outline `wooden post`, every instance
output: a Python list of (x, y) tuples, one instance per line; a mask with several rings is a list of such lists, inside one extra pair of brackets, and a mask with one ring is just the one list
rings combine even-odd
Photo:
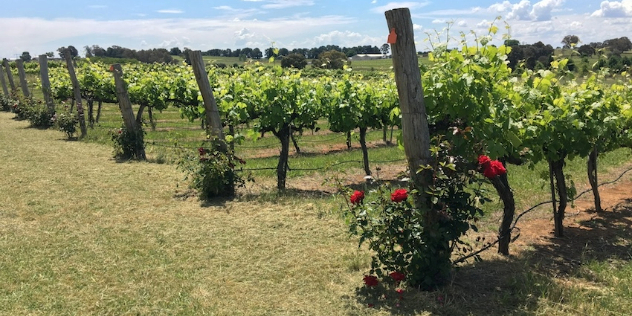
[(77, 107), (78, 118), (80, 125), (81, 135), (81, 139), (87, 135), (87, 130), (85, 121), (84, 110), (82, 105), (81, 92), (78, 80), (77, 79), (69, 50), (65, 48), (64, 52), (64, 56), (69, 74), (73, 85), (74, 97)]
[[(123, 74), (121, 64), (115, 64), (111, 66), (111, 68), (115, 79), (116, 91), (119, 102), (119, 106), (123, 119), (125, 127), (129, 133), (134, 133), (141, 132), (135, 119), (134, 114), (125, 83), (123, 79)], [(144, 146), (137, 146), (135, 149), (137, 159), (146, 159), (146, 156)]]
[(5, 97), (7, 98), (11, 97), (10, 96), (6, 83), (4, 73), (4, 71), (1, 65), (0, 66), (0, 83), (2, 86), (3, 92)]
[(430, 139), (421, 78), (414, 38), (413, 25), (409, 9), (403, 8), (386, 11), (385, 14), (389, 31), (393, 30), (396, 34), (396, 41), (391, 46), (393, 65), (399, 98), (402, 117), (402, 136), (411, 176), (415, 187), (420, 192), (415, 201), (416, 207), (421, 210), (428, 207), (425, 194), (429, 181), (427, 172), (417, 172), (421, 166), (425, 166), (431, 163)]
[(44, 99), (49, 109), (54, 113), (54, 105), (51, 94), (51, 89), (49, 77), (48, 72), (48, 64), (47, 55), (43, 54), (39, 55), (39, 59), (40, 73), (41, 83)]
[(26, 75), (24, 69), (24, 64), (22, 59), (16, 59), (16, 64), (19, 76), (21, 87), (23, 94), (26, 98), (30, 97), (30, 93), (28, 89), (28, 84), (26, 79)]
[(16, 88), (15, 85), (13, 78), (13, 77), (8, 60), (6, 58), (4, 59), (3, 60), (3, 64), (7, 73), (7, 77), (11, 88), (11, 93), (15, 93)]
[(217, 139), (222, 149), (226, 149), (225, 139), (221, 120), (218, 108), (210, 84), (202, 56), (201, 51), (197, 50), (198, 51), (190, 51), (189, 56), (200, 91), (204, 101), (207, 124), (207, 129), (209, 130), (211, 137)]

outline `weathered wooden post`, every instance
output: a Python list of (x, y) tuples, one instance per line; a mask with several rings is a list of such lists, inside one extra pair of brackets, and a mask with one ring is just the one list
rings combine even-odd
[(50, 111), (54, 112), (55, 109), (53, 99), (52, 101), (50, 82), (48, 72), (48, 64), (47, 55), (43, 54), (39, 55), (39, 59), (40, 73), (41, 83), (44, 99)]
[(30, 93), (28, 89), (28, 85), (24, 68), (24, 64), (22, 59), (16, 59), (16, 64), (19, 76), (21, 87), (23, 94), (26, 98), (30, 98)]
[(224, 152), (227, 148), (221, 120), (219, 113), (218, 107), (213, 94), (205, 67), (201, 52), (198, 50), (196, 51), (190, 51), (189, 56), (200, 91), (204, 101), (206, 119), (208, 124), (207, 124), (211, 137), (217, 140)]
[(449, 241), (442, 236), (442, 230), (446, 228), (441, 225), (439, 211), (432, 207), (431, 197), (428, 193), (433, 179), (433, 170), (424, 167), (433, 165), (433, 160), (430, 149), (430, 137), (420, 72), (414, 39), (413, 25), (409, 9), (403, 8), (386, 11), (385, 15), (390, 33), (388, 40), (391, 46), (393, 65), (399, 98), (402, 118), (402, 136), (413, 186), (417, 192), (414, 196), (415, 211), (422, 215), (423, 230), (421, 238), (430, 245), (426, 250), (431, 261), (417, 264), (417, 269), (426, 275), (425, 279), (434, 286), (444, 283), (449, 277), (451, 265), (450, 259), (452, 250)]
[[(123, 74), (121, 64), (115, 64), (111, 66), (111, 70), (113, 73), (115, 81), (117, 97), (119, 101), (119, 106), (123, 119), (126, 130), (130, 133), (142, 133), (135, 119), (134, 114), (125, 83), (123, 79)], [(142, 146), (135, 146), (135, 154), (137, 159), (145, 160), (146, 156), (145, 152), (144, 145), (140, 144)], [(139, 137), (143, 135), (135, 135)]]
[(13, 78), (13, 77), (9, 63), (7, 59), (3, 59), (3, 64), (7, 73), (7, 77), (11, 88), (11, 93), (15, 93), (16, 88), (15, 85)]
[(64, 56), (69, 74), (73, 85), (74, 97), (77, 107), (78, 118), (80, 125), (81, 135), (81, 139), (87, 135), (87, 130), (85, 121), (84, 110), (82, 105), (81, 92), (72, 61), (71, 55), (69, 50), (65, 48), (64, 52)]
[(2, 86), (3, 92), (5, 97), (9, 99), (10, 95), (6, 84), (3, 67), (0, 64), (0, 83)]
[(420, 193), (415, 199), (416, 208), (423, 210), (428, 208), (427, 199), (425, 189), (430, 183), (428, 172), (416, 172), (423, 166), (429, 165), (432, 159), (430, 149), (430, 139), (421, 78), (414, 38), (413, 24), (411, 18), (409, 8), (402, 8), (384, 12), (390, 33), (389, 40), (391, 47), (393, 65), (399, 98), (402, 117), (402, 133), (404, 146), (410, 172), (410, 177)]
[[(207, 122), (207, 130), (209, 131), (213, 146), (218, 146), (215, 148), (224, 153), (228, 153), (228, 147), (226, 143), (218, 107), (212, 91), (202, 56), (201, 51), (197, 50), (198, 51), (189, 51), (189, 56), (199, 89), (204, 100), (205, 114)], [(235, 181), (234, 171), (224, 176), (226, 181), (221, 195), (228, 196), (233, 196), (235, 193)]]

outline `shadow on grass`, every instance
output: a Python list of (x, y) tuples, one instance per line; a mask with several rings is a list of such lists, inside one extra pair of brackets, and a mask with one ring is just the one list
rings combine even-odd
[[(369, 289), (365, 287), (357, 288), (355, 298), (343, 297), (352, 304), (354, 300), (362, 306), (375, 308), (393, 315), (417, 315), (429, 312), (433, 315), (529, 315), (542, 313), (542, 304), (549, 310), (557, 311), (561, 314), (586, 314), (582, 307), (597, 308), (599, 313), (610, 314), (619, 312), (617, 302), (606, 306), (598, 301), (592, 302), (591, 298), (602, 294), (598, 284), (594, 284), (594, 277), (586, 265), (596, 262), (621, 262), (626, 263), (632, 261), (632, 199), (605, 212), (590, 212), (591, 218), (577, 223), (576, 227), (565, 227), (565, 238), (544, 237), (541, 243), (533, 244), (519, 254), (505, 258), (496, 256), (492, 259), (477, 263), (472, 263), (456, 269), (452, 283), (435, 292), (426, 292), (410, 289), (399, 299), (394, 287), (387, 288), (381, 287)], [(620, 293), (618, 299), (627, 300), (624, 293)]]

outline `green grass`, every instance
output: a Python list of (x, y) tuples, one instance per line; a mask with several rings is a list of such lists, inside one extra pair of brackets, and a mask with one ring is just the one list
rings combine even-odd
[[(433, 293), (407, 289), (401, 302), (397, 301), (394, 289), (381, 287), (368, 291), (362, 287), (362, 275), (368, 271), (370, 254), (356, 246), (339, 215), (342, 200), (332, 195), (291, 190), (282, 195), (271, 192), (248, 193), (235, 200), (201, 204), (194, 198), (186, 199), (186, 183), (173, 165), (141, 162), (118, 163), (111, 158), (110, 147), (102, 144), (64, 140), (59, 131), (27, 129), (27, 122), (13, 121), (10, 113), (0, 113), (0, 190), (0, 280), (0, 315), (124, 314), (301, 315), (622, 315), (632, 307), (629, 299), (632, 274), (629, 222), (632, 216), (629, 206), (579, 223), (582, 229), (567, 229), (570, 239), (531, 245), (509, 259), (486, 253), (484, 262), (464, 265), (455, 274), (454, 283)], [(538, 193), (539, 184), (517, 179), (535, 179), (541, 166), (536, 166), (536, 172), (522, 166), (509, 169), (516, 192), (534, 188), (524, 203), (547, 198)], [(600, 165), (612, 171), (629, 156), (629, 151), (604, 155)], [(381, 147), (371, 154), (392, 157), (396, 148)], [(582, 162), (569, 162), (569, 173), (581, 173)]]

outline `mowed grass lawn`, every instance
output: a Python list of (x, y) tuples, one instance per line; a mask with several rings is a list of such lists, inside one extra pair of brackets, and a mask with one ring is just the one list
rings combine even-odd
[(349, 298), (361, 281), (363, 273), (357, 263), (355, 242), (349, 240), (343, 223), (339, 219), (319, 215), (326, 201), (294, 197), (282, 199), (276, 203), (251, 201), (219, 202), (215, 205), (203, 206), (196, 199), (182, 200), (173, 197), (183, 188), (182, 175), (173, 166), (144, 163), (116, 163), (111, 157), (111, 147), (81, 142), (64, 141), (61, 133), (53, 130), (44, 131), (26, 128), (28, 123), (11, 120), (12, 114), (1, 112), (0, 117), (0, 268), (0, 315), (50, 314), (129, 314), (286, 315), (307, 314), (332, 315), (358, 304)]
[[(436, 292), (423, 292), (407, 288), (400, 302), (393, 288), (364, 289), (361, 277), (369, 271), (369, 252), (357, 248), (357, 239), (350, 238), (340, 214), (341, 200), (329, 195), (291, 191), (285, 194), (266, 192), (242, 196), (234, 200), (202, 204), (194, 197), (186, 198), (186, 183), (174, 165), (139, 162), (117, 163), (112, 157), (110, 145), (66, 140), (61, 132), (28, 128), (28, 123), (12, 120), (13, 114), (0, 112), (0, 285), (0, 315), (353, 315), (626, 315), (632, 308), (632, 282), (630, 208), (585, 222), (568, 218), (566, 223), (592, 229), (595, 237), (571, 247), (562, 240), (550, 245), (527, 245), (519, 250), (512, 245), (512, 258), (502, 258), (487, 252), (482, 263), (465, 265), (455, 272), (454, 282)], [(518, 191), (542, 185), (538, 180), (539, 165), (535, 171), (517, 167), (510, 170)], [(620, 172), (630, 151), (620, 151), (604, 157), (605, 170)], [(519, 197), (519, 204), (546, 200), (546, 188), (534, 189), (529, 197)], [(493, 213), (481, 227), (497, 227), (498, 213)], [(583, 163), (575, 160), (569, 168), (579, 170)], [(545, 210), (537, 213), (536, 217), (551, 218)], [(582, 230), (569, 229), (569, 234), (581, 234)], [(603, 174), (600, 179), (611, 179), (613, 174)], [(547, 231), (535, 233), (546, 237)]]

